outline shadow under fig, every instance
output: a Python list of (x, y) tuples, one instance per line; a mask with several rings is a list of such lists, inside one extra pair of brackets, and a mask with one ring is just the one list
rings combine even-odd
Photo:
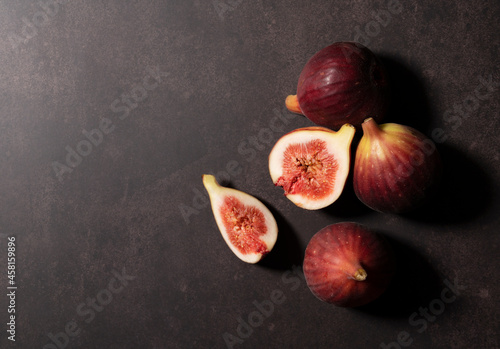
[(458, 224), (476, 219), (482, 215), (488, 208), (491, 204), (492, 200), (493, 183), (489, 175), (473, 158), (454, 148), (444, 144), (438, 144), (437, 148), (440, 153), (443, 164), (443, 173), (440, 181), (435, 191), (422, 206), (416, 210), (402, 215), (406, 218), (416, 220), (422, 220), (429, 223), (436, 224)]
[[(321, 212), (327, 214), (327, 215), (337, 219), (352, 220), (367, 214), (372, 214), (374, 211), (362, 203), (356, 196), (353, 185), (353, 170), (355, 154), (351, 154), (351, 166), (343, 191), (337, 200), (329, 206), (321, 210)], [(353, 150), (357, 144), (353, 142)]]
[(407, 318), (414, 312), (418, 312), (420, 307), (426, 307), (434, 299), (439, 298), (442, 287), (442, 281), (438, 273), (428, 261), (417, 251), (405, 243), (384, 235), (394, 251), (396, 260), (396, 272), (388, 289), (376, 300), (364, 306), (353, 309), (374, 316), (392, 318)]
[(390, 102), (389, 109), (381, 123), (398, 123), (412, 127), (425, 134), (430, 121), (433, 116), (433, 112), (429, 100), (427, 89), (424, 85), (422, 77), (415, 71), (413, 71), (398, 58), (380, 55), (380, 59), (386, 70), (390, 86)]
[[(486, 171), (479, 166), (472, 158), (445, 144), (437, 144), (437, 148), (440, 153), (443, 163), (443, 174), (440, 182), (433, 194), (421, 207), (409, 213), (401, 214), (406, 218), (438, 224), (459, 223), (476, 219), (487, 209), (491, 202), (492, 182)], [(380, 55), (380, 58), (386, 69), (390, 85), (391, 95), (390, 107), (383, 121), (384, 123), (393, 122), (410, 126), (429, 136), (429, 124), (434, 115), (428, 95), (428, 89), (423, 82), (423, 76), (410, 68), (397, 57)]]
[(271, 252), (260, 261), (258, 265), (272, 269), (283, 270), (288, 270), (295, 266), (301, 266), (304, 258), (305, 246), (301, 246), (300, 242), (295, 231), (284, 217), (268, 203), (263, 201), (273, 215), (278, 225), (278, 237), (275, 245)]

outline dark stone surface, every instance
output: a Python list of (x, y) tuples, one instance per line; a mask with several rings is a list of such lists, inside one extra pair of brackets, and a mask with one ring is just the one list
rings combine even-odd
[[(7, 236), (16, 237), (16, 344), (7, 340), (8, 297), (0, 297), (0, 347), (37, 348), (73, 348), (224, 348), (224, 334), (238, 335), (240, 319), (258, 324), (235, 348), (377, 348), (401, 338), (415, 348), (500, 348), (498, 332), (499, 286), (498, 278), (500, 137), (499, 1), (491, 0), (479, 2), (315, 1), (302, 2), (274, 1), (68, 1), (0, 1), (0, 285), (7, 294)], [(350, 40), (363, 42), (384, 60), (392, 77), (395, 98), (387, 121), (410, 125), (435, 138), (445, 163), (444, 184), (432, 205), (405, 216), (385, 215), (370, 211), (357, 201), (349, 184), (340, 200), (328, 209), (310, 213), (295, 207), (272, 185), (267, 168), (267, 156), (274, 142), (285, 132), (311, 123), (283, 110), (285, 97), (294, 92), (301, 68), (312, 54), (332, 42)], [(400, 258), (400, 271), (393, 287), (381, 300), (359, 310), (340, 309), (322, 303), (310, 293), (301, 277), (300, 266), (305, 245), (314, 233), (327, 224), (348, 220), (363, 223), (389, 236)], [(226, 246), (217, 230), (201, 181), (201, 173), (234, 172), (225, 183), (254, 195), (270, 206), (281, 228), (278, 243), (268, 258), (256, 266), (241, 263)], [(439, 300), (449, 281), (465, 286), (454, 299), (441, 310)], [(273, 292), (282, 296), (269, 315), (259, 320), (255, 303), (271, 300)], [(53, 167), (55, 162), (66, 165), (75, 165), (58, 179)], [(437, 314), (424, 318), (418, 308), (431, 306)], [(66, 155), (77, 148), (88, 155), (79, 158)], [(280, 130), (269, 129), (278, 112)], [(86, 142), (85, 132), (90, 132), (97, 146)], [(116, 275), (124, 273), (130, 277), (120, 282)], [(480, 82), (491, 80), (490, 92)], [(65, 329), (72, 334), (66, 346)]]

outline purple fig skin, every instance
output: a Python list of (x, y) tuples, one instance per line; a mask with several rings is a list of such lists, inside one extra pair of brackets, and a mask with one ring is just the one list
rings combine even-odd
[(435, 190), (440, 180), (442, 169), (441, 159), (434, 143), (417, 130), (406, 126), (392, 123), (378, 126), (372, 118), (368, 118), (362, 125), (364, 134), (359, 143), (356, 152), (353, 177), (355, 194), (363, 203), (374, 210), (385, 213), (402, 213), (411, 211), (421, 206), (425, 201)]
[(380, 122), (383, 118), (388, 108), (389, 100), (389, 87), (385, 70), (378, 58), (367, 48), (358, 43), (350, 42), (337, 42), (321, 50), (311, 57), (300, 74), (297, 89), (297, 95), (287, 97), (287, 106), (291, 111), (301, 113), (317, 125), (324, 126), (336, 130), (346, 123), (359, 127), (365, 118), (371, 117)]
[(389, 286), (396, 269), (395, 257), (392, 249), (384, 237), (359, 224), (352, 222), (343, 222), (329, 225), (321, 230), (312, 237), (306, 249), (303, 265), (303, 269), (307, 284), (312, 293), (322, 301), (343, 307), (356, 307), (368, 304), (382, 295)]

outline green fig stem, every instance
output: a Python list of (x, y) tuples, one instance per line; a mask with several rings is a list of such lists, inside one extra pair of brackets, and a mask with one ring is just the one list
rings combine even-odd
[(286, 98), (285, 102), (287, 109), (291, 112), (303, 115), (303, 114), (298, 101), (297, 95), (290, 95)]
[(366, 271), (362, 268), (360, 268), (355, 272), (354, 277), (354, 279), (357, 281), (364, 281), (366, 279), (367, 275)]

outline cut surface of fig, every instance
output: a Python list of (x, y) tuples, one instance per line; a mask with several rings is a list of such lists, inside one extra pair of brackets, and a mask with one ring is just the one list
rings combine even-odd
[(354, 126), (346, 124), (337, 132), (321, 127), (311, 127), (301, 128), (288, 133), (279, 139), (271, 151), (269, 158), (269, 171), (274, 184), (282, 187), (287, 198), (300, 207), (311, 210), (321, 209), (333, 203), (340, 195), (343, 189), (349, 172), (350, 160), (350, 147), (355, 131)]
[(241, 191), (231, 188), (224, 187), (218, 184), (214, 176), (205, 174), (202, 178), (205, 187), (209, 195), (213, 213), (217, 224), (222, 236), (227, 244), (236, 256), (245, 262), (250, 263), (256, 263), (271, 251), (277, 239), (278, 229), (277, 224), (272, 214), (266, 206), (260, 201), (254, 197)]
[(325, 302), (344, 307), (355, 307), (364, 305), (378, 298), (388, 287), (395, 271), (395, 262), (393, 252), (383, 237), (375, 233), (364, 226), (356, 223), (347, 222), (332, 224), (322, 229), (313, 236), (306, 249), (303, 268), (307, 284), (312, 293), (319, 299)]
[(234, 196), (226, 196), (220, 208), (220, 211), (226, 233), (230, 242), (241, 254), (245, 255), (255, 253), (264, 255), (268, 252), (266, 244), (261, 239), (268, 231), (264, 215), (259, 209), (254, 206), (248, 206), (244, 204)]
[(434, 143), (417, 130), (409, 127), (393, 123), (378, 125), (372, 118), (368, 118), (362, 125), (364, 134), (359, 143), (356, 152), (353, 177), (355, 193), (360, 200), (369, 207), (377, 211), (387, 213), (399, 213), (411, 211), (421, 205), (424, 201), (435, 189), (440, 179), (442, 168), (441, 159)]
[(389, 86), (384, 67), (374, 53), (361, 44), (353, 42), (337, 42), (320, 50), (309, 59), (299, 76), (296, 95), (291, 95), (286, 98), (285, 104), (291, 112), (302, 114), (319, 126), (324, 126), (336, 130), (346, 123), (350, 123), (358, 128), (366, 117), (372, 117), (380, 121), (385, 115), (389, 102)]

